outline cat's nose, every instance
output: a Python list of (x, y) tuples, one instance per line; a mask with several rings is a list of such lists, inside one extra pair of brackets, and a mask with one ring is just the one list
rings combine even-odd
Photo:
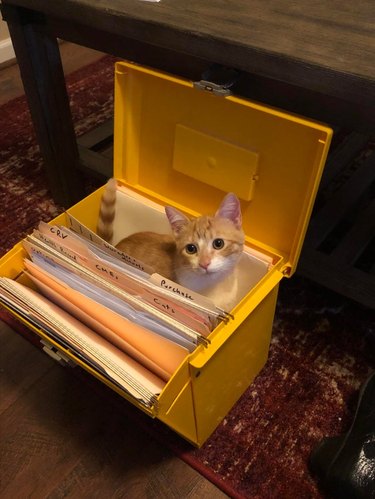
[(199, 261), (199, 266), (204, 269), (207, 270), (208, 266), (209, 268), (210, 262), (211, 261), (201, 261), (200, 263)]

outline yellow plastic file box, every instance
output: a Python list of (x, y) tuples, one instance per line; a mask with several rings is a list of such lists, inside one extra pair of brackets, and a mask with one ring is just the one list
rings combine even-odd
[[(195, 87), (191, 82), (121, 61), (115, 67), (115, 107), (114, 176), (146, 199), (165, 205), (173, 205), (189, 215), (214, 214), (226, 192), (235, 192), (241, 202), (247, 249), (265, 257), (269, 264), (268, 272), (247, 293), (232, 311), (234, 318), (227, 323), (222, 323), (211, 333), (209, 346), (199, 345), (182, 363), (165, 387), (154, 405), (148, 408), (110, 382), (37, 328), (21, 319), (41, 337), (152, 417), (156, 417), (197, 447), (202, 445), (263, 367), (267, 359), (279, 282), (285, 276), (291, 276), (295, 269), (328, 150), (332, 131), (323, 125), (233, 96), (221, 96)], [(67, 211), (95, 231), (102, 187)], [(24, 251), (20, 242), (0, 262), (0, 275), (27, 282), (22, 272)], [(66, 215), (62, 214), (50, 223), (66, 225)]]

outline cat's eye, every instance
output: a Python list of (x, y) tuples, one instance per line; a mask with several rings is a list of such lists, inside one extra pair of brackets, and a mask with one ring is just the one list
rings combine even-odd
[(193, 244), (187, 244), (185, 247), (186, 252), (191, 255), (197, 253), (197, 246)]
[(217, 249), (222, 249), (224, 246), (224, 240), (219, 238), (216, 239), (215, 238), (212, 244), (213, 248), (219, 250)]

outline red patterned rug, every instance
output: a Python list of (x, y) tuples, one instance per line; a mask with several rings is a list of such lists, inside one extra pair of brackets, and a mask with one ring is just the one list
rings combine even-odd
[[(354, 413), (359, 387), (375, 367), (375, 337), (373, 312), (297, 276), (282, 283), (278, 303), (269, 358), (265, 368), (201, 449), (194, 449), (158, 422), (150, 419), (117, 398), (118, 407), (184, 460), (232, 497), (260, 498), (325, 498), (308, 468), (308, 459), (311, 451), (318, 441), (325, 436), (337, 435), (348, 429)], [(40, 220), (49, 220), (63, 209), (54, 203), (49, 194), (25, 99), (21, 97), (1, 106), (0, 143), (1, 174), (0, 195), (0, 255), (4, 253), (35, 227)], [(113, 58), (106, 57), (68, 77), (68, 86), (76, 129), (79, 135), (112, 116)], [(23, 328), (2, 310), (0, 317), (16, 330), (26, 334)], [(105, 397), (115, 396), (95, 383), (95, 387)], [(88, 191), (94, 187), (88, 180)]]

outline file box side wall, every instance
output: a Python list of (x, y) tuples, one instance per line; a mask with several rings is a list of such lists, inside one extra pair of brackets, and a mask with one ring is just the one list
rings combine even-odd
[(234, 332), (205, 364), (202, 368), (190, 365), (194, 409), (197, 425), (197, 442), (198, 446), (202, 445), (255, 378), (267, 361), (278, 290), (278, 285), (276, 285), (245, 320), (238, 326)]

